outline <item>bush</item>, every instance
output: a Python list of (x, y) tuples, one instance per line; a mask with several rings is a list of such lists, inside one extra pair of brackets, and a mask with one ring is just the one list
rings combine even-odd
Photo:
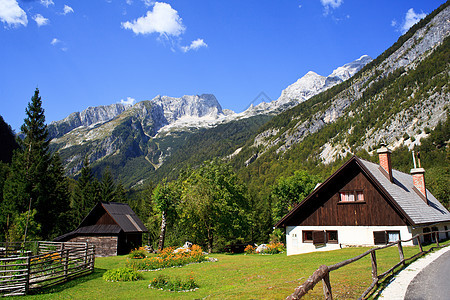
[(159, 276), (153, 279), (150, 284), (149, 287), (159, 289), (173, 291), (191, 291), (196, 289), (199, 287), (197, 283), (195, 281), (192, 276), (191, 276), (184, 281), (179, 278), (171, 279), (170, 277), (163, 275), (159, 275)]
[(137, 260), (133, 259), (131, 260), (127, 259), (127, 267), (131, 268), (135, 270), (152, 270), (166, 268), (171, 267), (182, 266), (191, 263), (202, 262), (207, 260), (202, 251), (201, 247), (197, 245), (193, 245), (190, 249), (184, 249), (178, 253), (174, 253), (175, 248), (171, 247), (163, 249), (156, 257), (151, 257)]
[(134, 270), (127, 268), (121, 268), (117, 269), (113, 269), (109, 270), (103, 274), (103, 280), (113, 282), (118, 281), (135, 281), (140, 280), (143, 278), (142, 274)]
[(143, 259), (147, 257), (148, 256), (148, 252), (143, 248), (141, 246), (140, 248), (132, 250), (128, 256), (132, 259)]
[(251, 245), (247, 245), (245, 249), (244, 250), (245, 253), (248, 254), (255, 254), (256, 247), (255, 249), (255, 247)]

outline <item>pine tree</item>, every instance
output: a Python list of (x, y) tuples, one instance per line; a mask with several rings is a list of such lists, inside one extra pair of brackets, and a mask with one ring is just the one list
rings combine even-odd
[(79, 178), (72, 194), (70, 206), (71, 207), (72, 215), (71, 225), (73, 228), (79, 225), (83, 219), (95, 205), (100, 199), (96, 188), (98, 185), (98, 181), (94, 177), (87, 157), (85, 157)]
[(115, 197), (116, 186), (114, 181), (110, 170), (106, 169), (102, 177), (100, 184), (100, 195), (101, 201), (106, 202), (113, 202)]
[(11, 166), (11, 171), (5, 183), (4, 190), (4, 198), (0, 210), (2, 216), (1, 220), (4, 232), (8, 219), (13, 220), (15, 216), (28, 211), (31, 202), (31, 209), (36, 209), (35, 219), (37, 226), (41, 226), (39, 234), (45, 240), (65, 231), (63, 217), (69, 208), (67, 183), (59, 157), (50, 154), (48, 132), (45, 122), (45, 117), (39, 92), (37, 88), (26, 110), (26, 118), (21, 128), (24, 139), (19, 141), (20, 149), (15, 152)]

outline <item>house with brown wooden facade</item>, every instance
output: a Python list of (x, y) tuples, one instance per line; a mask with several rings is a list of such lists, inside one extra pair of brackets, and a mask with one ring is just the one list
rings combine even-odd
[(96, 256), (110, 256), (127, 254), (132, 250), (142, 245), (142, 234), (149, 231), (145, 226), (128, 204), (109, 202), (99, 202), (83, 220), (76, 230), (63, 235), (56, 238), (55, 241), (64, 242), (86, 242), (95, 245), (95, 250)]
[[(275, 226), (279, 228), (286, 228), (286, 243), (288, 255), (319, 251), (333, 250), (351, 246), (373, 246), (408, 239), (417, 234), (441, 230), (447, 230), (450, 226), (450, 213), (426, 188), (423, 168), (413, 168), (409, 174), (392, 169), (391, 162), (391, 151), (384, 146), (378, 150), (380, 164), (376, 164), (354, 156), (343, 165), (324, 182), (320, 185), (298, 205), (287, 214)], [(422, 238), (421, 242), (430, 242), (433, 235), (427, 235)], [(439, 239), (445, 239), (449, 237), (447, 233), (439, 233)], [(403, 245), (413, 245), (418, 242), (412, 241)]]

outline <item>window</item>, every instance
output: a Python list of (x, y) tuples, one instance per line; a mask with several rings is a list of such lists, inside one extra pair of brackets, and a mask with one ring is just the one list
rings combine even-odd
[(377, 245), (382, 245), (387, 243), (386, 231), (375, 231), (373, 232), (374, 240), (374, 244)]
[[(438, 227), (433, 227), (431, 228), (432, 232), (437, 232), (439, 231)], [(432, 234), (432, 242), (436, 242), (436, 234)], [(439, 239), (439, 232), (437, 235)]]
[(400, 240), (400, 231), (375, 231), (373, 232), (374, 240), (374, 244), (377, 245), (382, 245), (396, 242)]
[(363, 191), (356, 191), (357, 201), (364, 201), (364, 195)]
[(333, 230), (329, 231), (323, 231), (318, 230), (314, 231), (302, 231), (303, 241), (303, 243), (312, 243), (315, 245), (324, 245), (327, 243), (338, 243), (338, 238), (337, 231)]
[(337, 231), (326, 231), (327, 241), (327, 243), (338, 243), (338, 236)]
[(355, 201), (354, 193), (352, 192), (340, 192), (340, 201), (342, 202), (346, 202)]
[(386, 242), (391, 243), (396, 242), (400, 240), (400, 232), (398, 231), (388, 231), (387, 233), (388, 241)]
[(363, 191), (359, 190), (360, 191), (343, 191), (339, 193), (339, 202), (364, 202), (365, 200)]
[(313, 242), (313, 232), (311, 231), (302, 231), (303, 239), (304, 244), (306, 242)]

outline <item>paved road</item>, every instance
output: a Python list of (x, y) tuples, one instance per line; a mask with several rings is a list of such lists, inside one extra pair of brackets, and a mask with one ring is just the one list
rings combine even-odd
[(446, 300), (450, 299), (450, 251), (447, 251), (427, 266), (412, 280), (407, 289), (404, 300), (426, 300), (431, 299), (435, 300), (441, 299)]

